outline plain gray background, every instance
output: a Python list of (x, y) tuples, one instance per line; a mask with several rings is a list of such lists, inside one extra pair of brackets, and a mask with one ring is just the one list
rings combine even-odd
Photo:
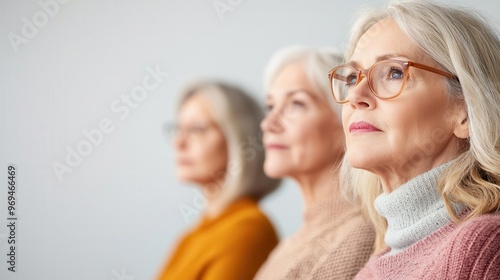
[[(176, 240), (196, 219), (196, 215), (185, 218), (179, 208), (199, 210), (199, 195), (193, 187), (179, 183), (174, 176), (174, 153), (162, 130), (162, 125), (174, 118), (173, 110), (179, 90), (187, 81), (202, 77), (218, 78), (233, 82), (249, 90), (262, 102), (262, 71), (271, 55), (278, 49), (290, 45), (332, 46), (343, 49), (353, 12), (365, 5), (382, 6), (385, 1), (284, 1), (228, 1), (132, 0), (90, 1), (74, 0), (64, 4), (52, 5), (45, 13), (43, 6), (50, 0), (32, 1), (0, 0), (0, 104), (1, 108), (0, 179), (4, 187), (0, 188), (0, 279), (82, 279), (150, 279), (158, 273)], [(280, 190), (262, 202), (262, 206), (274, 222), (281, 236), (286, 237), (300, 226), (302, 203), (296, 184), (285, 180)], [(17, 166), (17, 273), (7, 272), (7, 166), (12, 163)], [(157, 68), (169, 77), (159, 77), (157, 85), (128, 105), (122, 101), (141, 85), (149, 72)], [(459, 2), (489, 14), (498, 28), (500, 18), (500, 3), (490, 0)], [(89, 154), (77, 161), (73, 158), (73, 167), (58, 180), (53, 164), (65, 164), (69, 151), (79, 148)], [(82, 131), (94, 131), (105, 120), (115, 128), (89, 147), (84, 143), (86, 137)], [(220, 15), (214, 7), (214, 2), (230, 8)], [(16, 37), (17, 46), (10, 41)]]

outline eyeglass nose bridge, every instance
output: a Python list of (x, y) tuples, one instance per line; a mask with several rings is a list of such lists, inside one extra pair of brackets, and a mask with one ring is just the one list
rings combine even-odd
[(373, 66), (367, 69), (356, 69), (357, 71), (356, 82), (354, 86), (355, 87), (359, 85), (362, 82), (363, 78), (362, 79), (363, 75), (366, 80), (368, 87), (368, 88), (372, 94), (378, 97), (379, 95), (376, 93), (374, 88), (373, 87), (371, 79), (371, 75), (374, 68)]
[(373, 68), (368, 68), (370, 69), (357, 69), (356, 85), (355, 83), (354, 87), (355, 87), (359, 85), (362, 82), (363, 78), (362, 79), (363, 75), (366, 80), (368, 85), (368, 87), (371, 92), (375, 94), (370, 80), (370, 73), (372, 69)]
[(366, 69), (362, 70), (358, 70), (356, 82), (355, 86), (359, 85), (360, 84), (362, 80), (362, 76), (364, 76), (369, 84), (369, 73), (370, 69)]

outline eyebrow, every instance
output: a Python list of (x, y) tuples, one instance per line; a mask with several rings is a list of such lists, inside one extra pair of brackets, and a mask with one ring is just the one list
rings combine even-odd
[[(375, 62), (375, 63), (381, 61), (395, 58), (396, 57), (400, 57), (404, 58), (408, 60), (411, 60), (408, 56), (403, 54), (397, 53), (391, 53), (382, 55), (376, 57)], [(345, 64), (358, 68), (362, 68), (360, 65), (360, 63), (356, 61), (349, 61), (349, 62)]]
[[(300, 88), (286, 92), (285, 98), (289, 98), (294, 95), (300, 93), (304, 93), (309, 96), (314, 100), (317, 100), (318, 98), (319, 97), (315, 94), (307, 90)], [(268, 100), (272, 99), (272, 96), (269, 94), (267, 94), (266, 100)]]

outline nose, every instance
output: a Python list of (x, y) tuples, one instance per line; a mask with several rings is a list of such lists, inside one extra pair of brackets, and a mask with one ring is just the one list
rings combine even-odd
[(262, 120), (260, 125), (263, 132), (272, 133), (278, 133), (283, 130), (283, 124), (281, 119), (281, 115), (277, 112), (270, 111), (263, 120)]
[(367, 76), (363, 73), (359, 75), (359, 82), (353, 87), (349, 90), (348, 94), (348, 98), (350, 106), (356, 109), (373, 109), (376, 103), (375, 96), (372, 92), (369, 84)]
[(175, 134), (174, 139), (174, 145), (175, 149), (179, 150), (183, 150), (186, 148), (187, 144), (187, 134), (180, 130)]

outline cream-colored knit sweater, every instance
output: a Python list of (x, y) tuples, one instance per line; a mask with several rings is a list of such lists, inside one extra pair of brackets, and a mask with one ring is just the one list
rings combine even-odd
[(371, 225), (363, 219), (360, 211), (342, 199), (338, 197), (310, 207), (304, 211), (304, 223), (300, 230), (280, 243), (274, 250), (259, 271), (254, 279), (258, 280), (305, 279), (352, 279), (368, 260), (373, 251), (373, 246), (375, 238), (375, 233)]

